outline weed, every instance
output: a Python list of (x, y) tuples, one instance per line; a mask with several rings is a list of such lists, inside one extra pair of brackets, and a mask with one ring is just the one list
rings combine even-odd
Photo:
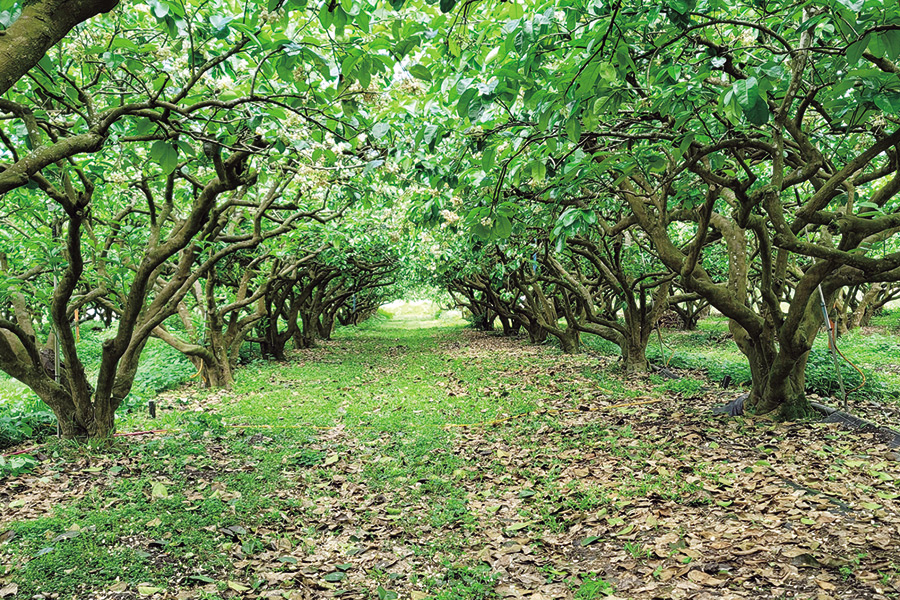
[(182, 425), (192, 439), (198, 439), (207, 436), (220, 436), (225, 434), (226, 430), (224, 426), (220, 415), (207, 413), (187, 414), (182, 421)]
[(430, 523), (434, 528), (450, 527), (460, 524), (472, 525), (475, 522), (468, 510), (465, 500), (451, 497), (442, 502), (439, 501), (431, 510), (429, 517)]
[(637, 542), (626, 542), (624, 545), (624, 549), (633, 557), (637, 559), (649, 559), (652, 555), (652, 549), (648, 548)]
[(0, 478), (7, 477), (14, 477), (31, 471), (38, 463), (36, 459), (26, 454), (22, 454), (12, 456), (7, 458), (0, 456)]
[(602, 579), (598, 574), (592, 573), (582, 578), (582, 582), (575, 592), (575, 600), (594, 600), (606, 597), (611, 596), (615, 593), (615, 588), (612, 584)]
[(681, 395), (683, 398), (688, 399), (696, 398), (702, 395), (705, 383), (700, 380), (686, 377), (680, 379), (670, 380), (657, 387), (658, 391), (667, 392)]
[(55, 433), (56, 418), (50, 409), (32, 392), (24, 386), (11, 379), (2, 379), (0, 383), (0, 448), (5, 448), (29, 440), (40, 441)]
[(460, 565), (446, 563), (442, 566), (447, 570), (442, 576), (426, 581), (435, 593), (434, 600), (456, 600), (463, 598), (470, 600), (482, 600), (497, 597), (494, 591), (498, 575), (492, 573), (489, 565), (483, 563), (472, 566)]

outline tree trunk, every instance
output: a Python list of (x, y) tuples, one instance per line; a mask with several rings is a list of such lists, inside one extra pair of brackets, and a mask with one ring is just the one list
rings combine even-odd
[(230, 345), (220, 327), (219, 318), (209, 318), (208, 323), (214, 326), (207, 329), (207, 337), (209, 341), (208, 356), (204, 357), (205, 361), (203, 374), (209, 387), (219, 389), (230, 389), (233, 384), (232, 363), (229, 353)]
[(561, 348), (563, 352), (569, 354), (578, 352), (580, 348), (580, 331), (568, 328), (567, 329), (553, 334), (559, 340)]
[(59, 425), (61, 438), (83, 441), (90, 439), (99, 440), (104, 440), (110, 437), (115, 431), (115, 411), (110, 402), (97, 402), (93, 397), (74, 398), (61, 387), (54, 390), (45, 390), (51, 393), (48, 397), (42, 391), (37, 394), (50, 407), (57, 418)]
[(504, 336), (514, 336), (518, 334), (522, 324), (518, 319), (508, 317), (501, 314), (497, 316), (500, 320), (502, 327)]
[(701, 318), (707, 313), (709, 305), (705, 302), (701, 301), (687, 301), (680, 304), (675, 304), (671, 305), (671, 309), (678, 315), (680, 322), (680, 329), (684, 331), (695, 331)]
[(493, 325), (494, 317), (493, 312), (486, 308), (483, 312), (474, 315), (473, 320), (473, 326), (478, 330), (487, 332), (492, 331), (494, 327)]
[(8, 26), (0, 40), (0, 95), (4, 94), (40, 60), (48, 50), (58, 42), (76, 25), (100, 13), (112, 10), (117, 4), (117, 0), (43, 0), (23, 3), (23, 9), (18, 19)]
[(293, 347), (296, 349), (306, 349), (315, 347), (315, 334), (317, 319), (308, 313), (304, 312), (300, 314), (301, 322), (301, 326), (294, 331), (293, 338)]
[(780, 420), (796, 420), (813, 416), (815, 412), (805, 395), (805, 371), (809, 350), (793, 353), (776, 345), (773, 329), (767, 327), (763, 335), (756, 339), (749, 337), (741, 327), (732, 324), (732, 328), (737, 344), (748, 360), (751, 372), (751, 393), (744, 406), (748, 412), (754, 414), (771, 414)]
[(216, 389), (231, 389), (234, 381), (231, 365), (231, 361), (226, 357), (224, 361), (216, 357), (216, 359), (209, 361), (205, 361), (202, 373), (209, 387)]
[(290, 336), (286, 334), (278, 332), (277, 325), (274, 326), (270, 325), (267, 329), (266, 341), (264, 345), (266, 353), (270, 355), (275, 361), (284, 361), (286, 357), (285, 352), (286, 344)]
[(642, 340), (641, 332), (632, 331), (631, 335), (623, 336), (621, 347), (621, 353), (623, 361), (623, 371), (626, 373), (643, 373), (648, 371), (649, 366), (649, 362), (646, 357), (647, 339)]
[(317, 332), (320, 339), (326, 340), (330, 340), (333, 332), (336, 318), (335, 312), (327, 312), (321, 316), (317, 323)]
[(533, 344), (539, 344), (546, 341), (548, 334), (547, 330), (542, 327), (535, 319), (531, 319), (530, 323), (527, 323), (525, 327), (529, 338), (529, 342)]
[(871, 285), (864, 294), (861, 300), (849, 317), (847, 324), (848, 329), (852, 330), (868, 324), (871, 318), (872, 311), (872, 307), (877, 297), (883, 291), (883, 285), (877, 283)]

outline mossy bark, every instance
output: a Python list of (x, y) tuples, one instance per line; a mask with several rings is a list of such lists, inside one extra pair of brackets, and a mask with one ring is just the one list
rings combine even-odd
[(0, 97), (4, 94), (42, 58), (48, 50), (61, 40), (74, 26), (98, 14), (110, 11), (118, 4), (118, 0), (37, 0), (30, 2), (25, 2), (20, 16), (0, 36)]

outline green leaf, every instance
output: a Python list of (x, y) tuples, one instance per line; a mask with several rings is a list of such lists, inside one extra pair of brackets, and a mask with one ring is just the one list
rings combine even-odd
[(228, 17), (217, 15), (210, 15), (210, 23), (215, 31), (223, 31), (227, 30), (229, 24), (233, 17)]
[(471, 87), (463, 91), (457, 103), (457, 113), (459, 116), (464, 118), (468, 113), (469, 105), (477, 92), (477, 88)]
[(415, 64), (410, 67), (409, 71), (412, 76), (418, 79), (426, 81), (432, 81), (433, 77), (429, 69), (423, 65), (419, 64)]
[(892, 115), (900, 115), (900, 92), (887, 92), (876, 95), (874, 99), (875, 105), (885, 113)]
[(748, 108), (744, 108), (744, 112), (750, 122), (756, 125), (763, 125), (768, 122), (771, 115), (767, 103), (761, 98), (757, 98), (757, 102)]
[(496, 152), (496, 147), (490, 146), (483, 151), (481, 165), (482, 169), (485, 173), (489, 172), (494, 165), (494, 161)]
[(388, 590), (380, 586), (377, 588), (377, 592), (379, 600), (397, 600), (398, 596), (396, 592)]
[(651, 171), (658, 172), (664, 172), (666, 168), (667, 164), (665, 158), (657, 154), (655, 154), (650, 156), (646, 159), (647, 165)]
[(732, 87), (732, 91), (740, 106), (745, 110), (755, 104), (758, 97), (758, 81), (754, 76), (743, 80), (739, 80), (734, 83)]
[(383, 138), (390, 130), (390, 124), (381, 122), (383, 123), (376, 123), (372, 128), (372, 136), (379, 140)]
[(173, 172), (177, 166), (178, 160), (178, 152), (176, 147), (166, 141), (158, 140), (151, 146), (149, 154), (151, 160), (157, 162), (166, 174)]
[(900, 30), (889, 30), (881, 32), (880, 37), (885, 51), (885, 58), (894, 61), (900, 54)]
[(580, 541), (580, 546), (585, 547), (601, 539), (601, 537), (599, 536), (588, 536)]
[(694, 139), (694, 134), (689, 131), (682, 139), (679, 145), (679, 152), (683, 155), (687, 152)]
[(161, 3), (157, 1), (150, 2), (150, 4), (153, 14), (159, 19), (164, 19), (168, 15), (169, 11), (169, 5)]
[(169, 497), (168, 492), (166, 487), (163, 483), (159, 482), (153, 482), (151, 490), (151, 499), (164, 499)]
[(477, 222), (472, 225), (472, 232), (475, 237), (481, 240), (489, 240), (491, 233), (485, 226), (479, 222)]
[(367, 174), (372, 171), (383, 165), (385, 161), (382, 159), (376, 159), (368, 162), (366, 164), (363, 171), (363, 174)]
[(883, 42), (883, 37), (876, 35), (870, 35), (868, 48), (871, 53), (875, 56), (879, 58), (884, 58), (886, 53), (886, 49)]
[(853, 67), (858, 63), (868, 45), (869, 39), (869, 35), (866, 35), (861, 39), (851, 44), (848, 48), (846, 55), (849, 66)]
[(538, 120), (538, 126), (540, 130), (544, 132), (547, 131), (551, 119), (554, 111), (548, 108), (541, 113)]
[(495, 220), (492, 235), (495, 239), (503, 239), (508, 237), (512, 232), (512, 225), (510, 219), (505, 216), (500, 216)]
[(333, 572), (328, 574), (323, 577), (324, 580), (330, 582), (337, 582), (341, 581), (346, 578), (346, 574), (342, 572)]
[(139, 585), (137, 588), (138, 594), (142, 596), (148, 596), (156, 594), (164, 591), (164, 588), (153, 586), (143, 585)]
[(319, 19), (322, 26), (326, 29), (330, 28), (334, 20), (334, 14), (329, 9), (329, 2), (324, 2), (318, 14)]
[(580, 141), (581, 133), (581, 123), (577, 117), (570, 117), (566, 125), (566, 133), (569, 140), (574, 143), (578, 143)]

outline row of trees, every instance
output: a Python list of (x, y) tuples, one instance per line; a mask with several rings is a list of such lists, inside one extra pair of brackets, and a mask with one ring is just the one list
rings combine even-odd
[[(739, 0), (587, 3), (547, 0), (527, 6), (467, 4), (456, 22), (442, 31), (446, 51), (426, 57), (433, 81), (424, 94), (429, 109), (408, 117), (409, 141), (401, 157), (443, 196), (424, 198), (420, 220), (458, 224), (473, 234), (465, 243), (476, 258), (462, 258), (476, 268), (447, 282), (476, 312), (488, 312), (527, 329), (534, 340), (548, 334), (558, 337), (564, 349), (574, 349), (582, 332), (596, 333), (621, 345), (627, 369), (646, 368), (642, 347), (665, 304), (699, 297), (729, 318), (732, 335), (752, 368), (752, 391), (746, 407), (790, 419), (810, 411), (804, 392), (804, 369), (812, 343), (824, 320), (820, 304), (841, 307), (842, 314), (895, 297), (900, 274), (900, 70), (900, 11), (895, 4), (860, 0), (743, 2)], [(860, 317), (838, 320), (846, 328)]]
[[(131, 390), (142, 351), (151, 337), (159, 337), (190, 357), (210, 386), (229, 386), (241, 343), (254, 339), (270, 355), (282, 359), (288, 340), (302, 348), (330, 335), (336, 319), (356, 323), (392, 294), (399, 262), (389, 223), (370, 226), (379, 202), (390, 195), (381, 184), (379, 151), (366, 141), (373, 122), (361, 100), (372, 76), (388, 69), (404, 54), (368, 56), (365, 37), (375, 27), (389, 31), (390, 19), (374, 25), (358, 2), (321, 9), (304, 4), (249, 4), (237, 11), (226, 2), (190, 4), (154, 0), (92, 21), (43, 54), (79, 21), (111, 8), (114, 3), (40, 2), (17, 5), (4, 15), (11, 23), (0, 39), (0, 81), (9, 78), (0, 107), (0, 244), (0, 369), (30, 387), (57, 415), (63, 437), (106, 437), (113, 431), (115, 412)], [(85, 318), (101, 318), (115, 330), (104, 343), (98, 370), (89, 373), (80, 359), (74, 324)], [(13, 35), (32, 35), (18, 53), (2, 51)], [(74, 20), (51, 39), (46, 29), (63, 28), (62, 12)]]

